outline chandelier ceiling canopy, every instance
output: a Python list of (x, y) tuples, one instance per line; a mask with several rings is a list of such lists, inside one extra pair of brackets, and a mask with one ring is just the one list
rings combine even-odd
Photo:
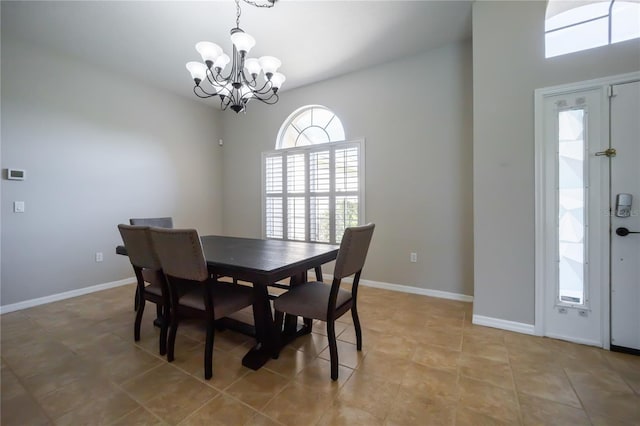
[[(281, 64), (280, 60), (272, 56), (263, 56), (259, 58), (247, 58), (248, 53), (256, 44), (255, 39), (240, 28), (240, 20), (241, 12), (239, 0), (235, 0), (236, 6), (236, 26), (230, 30), (233, 49), (231, 57), (224, 53), (221, 47), (214, 43), (205, 41), (198, 42), (195, 47), (200, 54), (204, 63), (198, 62), (188, 62), (186, 66), (195, 83), (193, 91), (199, 98), (208, 98), (218, 96), (221, 102), (221, 109), (226, 110), (229, 106), (234, 112), (246, 111), (246, 105), (250, 100), (255, 99), (267, 104), (275, 104), (279, 98), (277, 92), (285, 80), (285, 76), (277, 71)], [(272, 7), (277, 0), (264, 0), (260, 1), (242, 0), (256, 7)], [(227, 74), (224, 71), (228, 64), (232, 64)]]

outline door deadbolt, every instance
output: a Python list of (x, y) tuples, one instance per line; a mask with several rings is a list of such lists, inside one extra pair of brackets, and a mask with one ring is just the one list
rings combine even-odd
[(617, 153), (616, 149), (612, 148), (610, 148), (604, 151), (598, 152), (597, 153), (596, 151), (595, 156), (606, 156), (610, 158), (613, 157), (615, 157)]

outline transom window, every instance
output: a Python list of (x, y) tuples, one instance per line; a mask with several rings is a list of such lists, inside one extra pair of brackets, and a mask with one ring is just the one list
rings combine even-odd
[[(338, 117), (325, 107), (309, 106), (295, 111), (284, 123), (279, 133), (275, 151), (265, 152), (262, 157), (263, 195), (263, 233), (265, 238), (330, 243), (339, 243), (346, 228), (361, 224), (363, 219), (364, 157), (364, 141), (345, 142), (342, 125)], [(340, 142), (333, 142), (337, 137)]]
[(324, 106), (316, 105), (309, 105), (294, 111), (282, 125), (278, 135), (276, 149), (284, 149), (337, 141), (345, 141), (345, 135), (344, 129), (340, 120), (333, 112)]
[(549, 0), (547, 7), (545, 23), (545, 57), (552, 57), (615, 43), (640, 37), (640, 3), (636, 0), (579, 1), (557, 0)]

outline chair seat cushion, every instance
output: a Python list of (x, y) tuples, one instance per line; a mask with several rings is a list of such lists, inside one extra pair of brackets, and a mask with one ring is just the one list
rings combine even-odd
[(162, 281), (164, 280), (164, 276), (161, 271), (162, 270), (156, 270), (150, 269), (144, 268), (146, 269), (142, 269), (142, 276), (144, 281), (147, 282), (151, 284), (155, 284), (159, 286)]
[(162, 289), (159, 283), (153, 283), (148, 285), (144, 288), (145, 293), (149, 293), (158, 296), (162, 296)]
[[(329, 300), (331, 289), (331, 285), (320, 282), (308, 282), (293, 287), (287, 292), (278, 297), (274, 302), (274, 308), (279, 311), (307, 318), (311, 318), (326, 321)], [(341, 289), (339, 289), (336, 301), (336, 308), (337, 308), (350, 301), (352, 297), (351, 292)]]
[(253, 304), (253, 289), (246, 286), (212, 280), (206, 283), (208, 284), (203, 284), (188, 292), (179, 298), (179, 304), (195, 309), (202, 310), (206, 310), (204, 302), (204, 285), (210, 285), (212, 290), (213, 296), (215, 320), (219, 319)]

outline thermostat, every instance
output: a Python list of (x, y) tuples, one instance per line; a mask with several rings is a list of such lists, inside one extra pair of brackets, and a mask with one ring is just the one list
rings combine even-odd
[(26, 176), (26, 171), (23, 169), (8, 169), (7, 174), (7, 178), (10, 180), (24, 180)]

